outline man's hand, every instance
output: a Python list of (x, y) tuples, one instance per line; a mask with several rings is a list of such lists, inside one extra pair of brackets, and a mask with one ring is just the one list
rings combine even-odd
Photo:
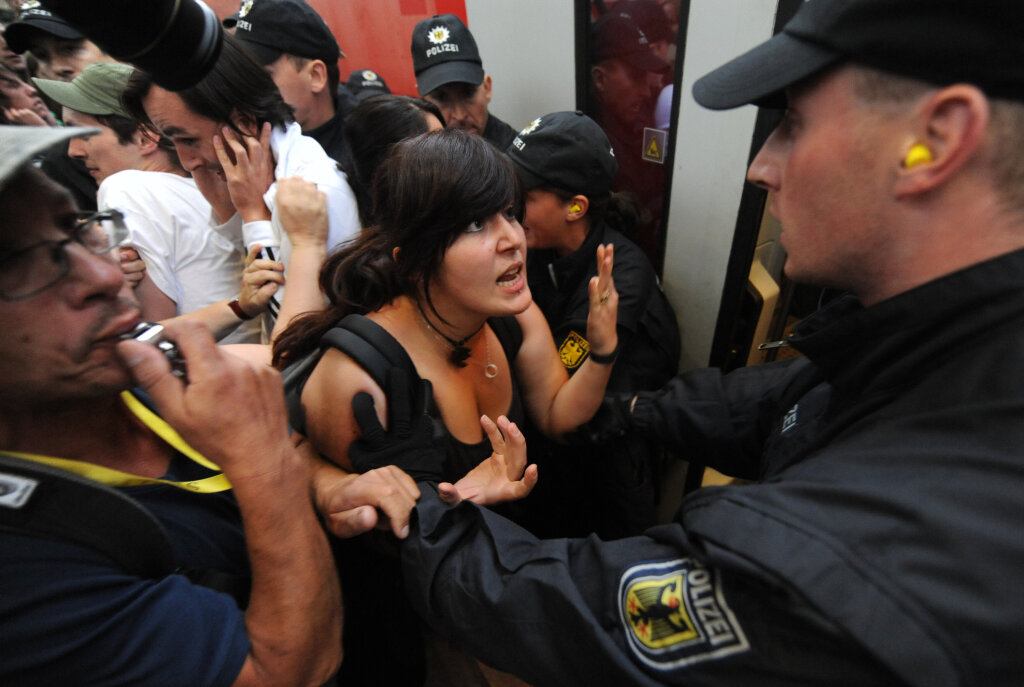
[(477, 466), (455, 484), (443, 483), (438, 486), (438, 493), (442, 500), (453, 505), (464, 499), (468, 499), (480, 505), (489, 505), (522, 498), (529, 494), (538, 481), (538, 470), (535, 464), (527, 467), (526, 442), (518, 427), (504, 416), (500, 416), (496, 424), (486, 416), (482, 416), (480, 421), (491, 442), (493, 451), (492, 455)]
[(120, 265), (125, 277), (125, 279), (132, 288), (137, 288), (146, 274), (146, 265), (135, 248), (128, 246), (123, 246), (119, 248), (119, 255)]
[(248, 136), (242, 137), (226, 126), (222, 128), (223, 138), (214, 135), (213, 143), (219, 161), (224, 172), (233, 205), (245, 222), (271, 220), (271, 214), (262, 197), (274, 181), (274, 162), (270, 146), (271, 125), (265, 122), (258, 138)]
[(345, 538), (355, 536), (374, 528), (390, 528), (399, 539), (408, 536), (410, 514), (420, 494), (418, 487), (411, 477), (395, 466), (387, 466), (361, 474), (348, 473), (316, 456), (317, 467), (314, 477), (314, 486), (316, 506), (329, 530), (337, 536)]
[(325, 252), (329, 226), (326, 195), (314, 184), (299, 177), (290, 177), (279, 180), (276, 195), (277, 211), (281, 224), (294, 248), (305, 247), (322, 248)]
[(375, 410), (373, 399), (369, 394), (361, 392), (353, 398), (353, 414), (362, 436), (349, 446), (349, 460), (358, 473), (389, 465), (399, 466), (416, 481), (441, 481), (444, 456), (435, 441), (439, 433), (435, 429), (435, 421), (428, 412), (433, 399), (431, 382), (422, 379), (410, 380), (408, 374), (396, 367), (389, 370), (387, 383), (388, 415), (388, 429), (382, 426)]
[(242, 283), (238, 298), (240, 306), (245, 313), (253, 317), (263, 312), (267, 307), (271, 299), (281, 285), (285, 284), (284, 266), (281, 262), (258, 257), (262, 251), (262, 246), (256, 244), (251, 247), (246, 258), (246, 267), (242, 277)]
[(192, 446), (223, 469), (238, 490), (238, 479), (269, 480), (281, 469), (292, 469), (293, 464), (302, 465), (289, 438), (282, 386), (280, 375), (270, 367), (254, 365), (219, 349), (208, 330), (198, 323), (186, 320), (173, 320), (165, 323), (167, 337), (176, 343), (187, 364), (188, 384), (172, 374), (167, 359), (153, 346), (132, 340), (118, 343), (118, 351), (138, 383), (154, 400), (163, 418)]

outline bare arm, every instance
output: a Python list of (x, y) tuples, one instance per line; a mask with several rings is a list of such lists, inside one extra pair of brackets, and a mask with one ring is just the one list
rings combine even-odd
[[(515, 370), (523, 388), (526, 404), (531, 416), (547, 436), (558, 437), (574, 429), (591, 418), (600, 406), (613, 365), (599, 363), (588, 357), (573, 376), (569, 377), (557, 354), (551, 333), (543, 314), (534, 303), (517, 317), (523, 332), (523, 343), (515, 362)], [(599, 246), (597, 251), (598, 275), (589, 283), (590, 305), (587, 334), (591, 354), (610, 355), (617, 349), (618, 342), (616, 328), (618, 297), (612, 278), (613, 252), (610, 246)]]
[(271, 342), (284, 330), (295, 316), (325, 308), (326, 300), (319, 286), (319, 273), (327, 254), (328, 219), (326, 195), (313, 184), (297, 177), (278, 180), (276, 199), (276, 212), (292, 246), (288, 269), (287, 286), (271, 337)]
[(141, 307), (143, 315), (147, 320), (154, 321), (165, 320), (176, 316), (177, 306), (175, 302), (162, 291), (148, 275), (144, 274), (135, 289), (135, 293)]
[[(254, 245), (247, 257), (247, 263), (238, 297), (240, 309), (251, 319), (265, 310), (273, 294), (283, 280), (283, 266), (280, 262), (264, 259), (258, 259), (259, 247)], [(242, 321), (229, 305), (233, 298), (227, 298), (190, 313), (183, 314), (175, 318), (200, 322), (212, 332), (215, 338), (222, 338), (235, 329)]]
[(251, 365), (219, 350), (207, 332), (195, 322), (176, 322), (168, 325), (168, 335), (177, 342), (188, 363), (189, 381), (187, 386), (170, 373), (167, 361), (155, 348), (131, 340), (120, 343), (118, 348), (140, 385), (151, 395), (166, 420), (196, 449), (220, 465), (229, 479), (243, 517), (253, 582), (245, 623), (252, 648), (234, 684), (238, 687), (278, 685), (321, 685), (340, 665), (341, 604), (340, 590), (326, 538), (316, 518), (310, 496), (311, 460), (294, 447), (288, 435), (280, 376), (268, 367)]

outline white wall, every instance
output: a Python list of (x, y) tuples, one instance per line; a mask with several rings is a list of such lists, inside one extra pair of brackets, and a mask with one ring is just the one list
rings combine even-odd
[(569, 0), (466, 0), (468, 26), (477, 42), (485, 71), (493, 77), (493, 92), (490, 111), (519, 131), (539, 115), (555, 111), (575, 109), (575, 55), (573, 3)]
[(670, 301), (675, 307), (682, 331), (682, 369), (701, 367), (708, 363), (738, 211), (757, 108), (748, 106), (725, 112), (712, 112), (697, 105), (690, 94), (693, 83), (701, 76), (771, 36), (778, 0), (692, 0), (685, 56), (664, 270), (664, 285)]

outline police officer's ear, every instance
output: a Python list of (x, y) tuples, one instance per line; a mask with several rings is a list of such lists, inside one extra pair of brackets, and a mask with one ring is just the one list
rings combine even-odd
[(491, 100), (492, 92), (492, 80), (490, 74), (486, 74), (480, 86), (483, 90), (486, 101), (489, 104)]
[(584, 218), (589, 208), (589, 200), (585, 195), (577, 194), (568, 203), (568, 209), (566, 217), (566, 221), (576, 221)]
[(308, 80), (311, 92), (317, 94), (322, 93), (327, 86), (327, 67), (325, 62), (319, 59), (309, 60), (309, 62), (305, 67), (308, 74)]
[[(923, 97), (915, 108), (914, 129), (904, 147), (893, 153), (894, 165), (899, 165), (899, 174), (895, 177), (894, 196), (900, 199), (926, 192), (940, 186), (963, 169), (983, 145), (990, 129), (991, 109), (986, 95), (976, 87), (966, 84), (954, 84)], [(907, 164), (908, 154), (916, 164)], [(926, 149), (926, 161), (919, 152)]]

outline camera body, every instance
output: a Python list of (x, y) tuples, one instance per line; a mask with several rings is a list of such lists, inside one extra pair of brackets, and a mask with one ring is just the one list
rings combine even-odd
[(172, 373), (184, 380), (186, 376), (186, 367), (185, 360), (174, 343), (166, 339), (163, 325), (151, 322), (142, 322), (132, 330), (122, 335), (121, 340), (132, 339), (155, 346), (161, 351), (168, 360), (171, 366)]

